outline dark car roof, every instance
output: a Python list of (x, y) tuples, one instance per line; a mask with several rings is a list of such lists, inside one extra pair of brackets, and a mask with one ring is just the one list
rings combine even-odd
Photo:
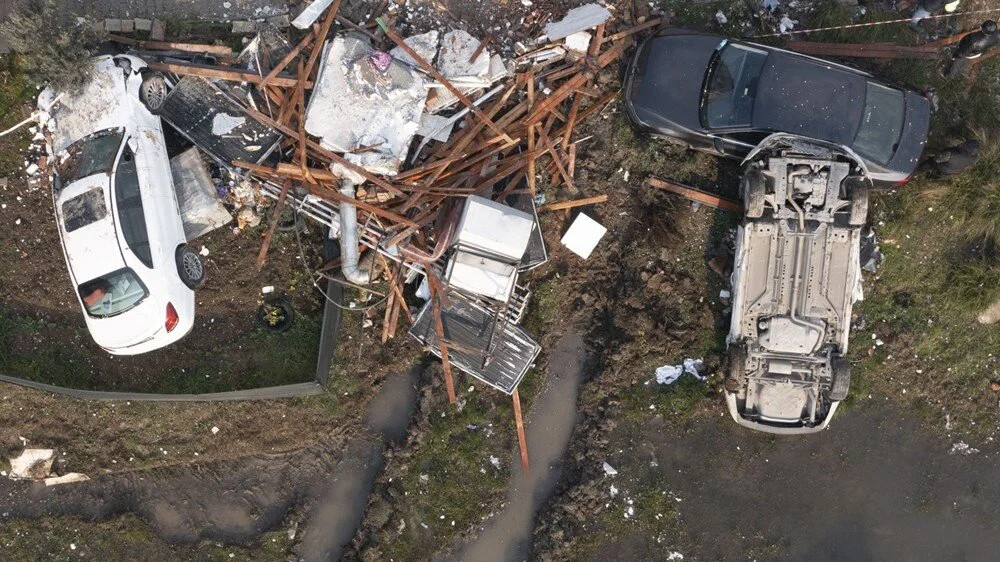
[(699, 104), (704, 77), (711, 57), (722, 38), (711, 35), (686, 33), (652, 37), (644, 45), (636, 65), (642, 74), (635, 76), (633, 86), (629, 94), (636, 115), (643, 121), (651, 125), (657, 125), (673, 123), (695, 130), (702, 129), (699, 119)]
[(772, 50), (765, 63), (759, 81), (752, 119), (753, 129), (787, 132), (851, 146), (862, 117), (867, 85), (866, 77), (831, 64)]

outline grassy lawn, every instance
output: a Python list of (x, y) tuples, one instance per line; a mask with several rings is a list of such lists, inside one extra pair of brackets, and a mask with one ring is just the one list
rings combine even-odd
[(0, 527), (0, 547), (5, 562), (33, 562), (37, 560), (100, 560), (108, 562), (121, 562), (138, 560), (220, 562), (231, 560), (250, 561), (266, 561), (283, 560), (292, 555), (292, 542), (284, 530), (266, 533), (253, 545), (246, 547), (226, 546), (210, 542), (191, 547), (177, 547), (169, 545), (153, 534), (145, 523), (135, 516), (130, 515), (107, 522), (90, 522), (68, 517), (52, 517), (39, 520), (6, 520)]

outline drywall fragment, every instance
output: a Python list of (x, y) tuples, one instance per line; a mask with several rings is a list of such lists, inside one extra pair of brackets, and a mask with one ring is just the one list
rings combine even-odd
[(577, 32), (593, 28), (609, 19), (611, 15), (609, 11), (601, 5), (592, 3), (577, 7), (569, 11), (562, 20), (546, 24), (544, 31), (550, 41), (557, 41)]

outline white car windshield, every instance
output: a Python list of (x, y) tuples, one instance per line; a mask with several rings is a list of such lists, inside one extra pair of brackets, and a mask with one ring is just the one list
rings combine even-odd
[(148, 291), (131, 268), (124, 268), (83, 283), (77, 289), (87, 311), (91, 316), (100, 318), (120, 314), (136, 306), (148, 295)]
[(62, 185), (66, 186), (78, 179), (101, 173), (109, 173), (113, 166), (123, 135), (123, 130), (118, 128), (104, 130), (87, 136), (75, 142), (66, 149), (68, 156), (58, 164), (57, 169), (58, 175)]

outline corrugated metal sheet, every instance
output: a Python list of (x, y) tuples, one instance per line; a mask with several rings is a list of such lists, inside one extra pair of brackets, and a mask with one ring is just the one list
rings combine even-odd
[[(497, 313), (481, 306), (454, 292), (449, 292), (451, 307), (442, 310), (442, 323), (446, 342), (449, 346), (449, 358), (452, 365), (491, 386), (507, 394), (512, 394), (540, 352), (540, 346), (521, 328), (509, 322), (503, 322), (496, 329), (503, 329), (495, 338), (496, 346), (491, 360), (484, 366), (484, 361), (495, 323)], [(440, 346), (434, 324), (432, 301), (427, 301), (408, 333), (440, 358)]]
[[(161, 117), (198, 147), (223, 165), (230, 166), (234, 160), (261, 163), (274, 149), (282, 138), (279, 132), (255, 120), (246, 113), (243, 107), (217, 86), (203, 77), (186, 76), (179, 80), (165, 102)], [(213, 134), (213, 121), (219, 113), (244, 118), (244, 122), (225, 135)]]

